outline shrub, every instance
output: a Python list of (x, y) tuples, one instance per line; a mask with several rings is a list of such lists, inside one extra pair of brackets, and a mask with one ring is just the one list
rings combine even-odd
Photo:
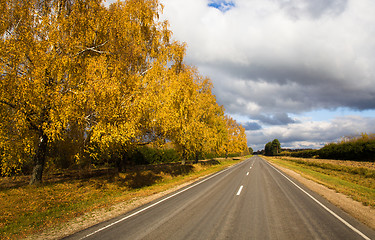
[(333, 159), (352, 160), (360, 160), (375, 161), (375, 139), (374, 135), (363, 134), (359, 137), (348, 138), (338, 143), (330, 143), (326, 145), (318, 151), (321, 158)]

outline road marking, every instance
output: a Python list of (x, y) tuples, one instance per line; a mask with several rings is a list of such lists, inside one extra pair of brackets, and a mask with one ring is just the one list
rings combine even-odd
[(248, 171), (246, 175), (249, 175), (249, 173)]
[(241, 193), (243, 186), (244, 185), (241, 185), (237, 193), (237, 195), (238, 197)]
[(290, 179), (280, 171), (272, 165), (266, 161), (265, 162), (279, 173), (294, 185), (304, 193), (308, 196), (319, 205), (328, 212), (335, 217), (345, 225), (358, 234), (362, 237), (367, 240), (372, 240), (364, 234), (353, 226), (338, 215), (315, 198), (299, 186)]
[[(79, 239), (84, 239), (89, 237), (112, 226), (117, 224), (138, 214), (147, 210), (148, 209), (153, 207), (169, 199), (186, 191), (210, 179), (233, 168), (237, 166), (239, 166), (245, 163), (246, 161), (245, 159), (244, 161), (238, 164), (229, 167), (206, 178), (186, 188), (167, 197), (162, 199), (157, 202), (139, 210), (138, 211), (131, 214), (120, 219), (97, 230)], [(241, 188), (242, 190), (242, 185)]]

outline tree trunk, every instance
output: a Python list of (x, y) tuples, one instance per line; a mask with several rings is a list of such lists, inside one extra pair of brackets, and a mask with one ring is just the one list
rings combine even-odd
[(193, 163), (197, 164), (199, 160), (199, 155), (197, 152), (195, 155), (195, 162)]
[(116, 163), (117, 170), (120, 174), (120, 172), (125, 172), (126, 170), (126, 163), (128, 162), (126, 158), (122, 157), (118, 159), (117, 158)]
[(182, 156), (182, 160), (181, 164), (184, 165), (186, 165), (187, 158), (187, 154), (185, 150), (183, 150)]
[(44, 167), (46, 160), (47, 146), (48, 142), (48, 138), (46, 134), (42, 133), (40, 139), (37, 149), (37, 150), (33, 158), (35, 164), (33, 170), (30, 181), (30, 185), (36, 185), (41, 183), (42, 182), (42, 178)]

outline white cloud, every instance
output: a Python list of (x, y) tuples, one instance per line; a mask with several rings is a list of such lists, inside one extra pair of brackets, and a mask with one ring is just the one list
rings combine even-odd
[(248, 145), (253, 147), (256, 150), (263, 149), (265, 144), (266, 143), (274, 139), (278, 139), (284, 148), (319, 148), (329, 142), (334, 142), (345, 136), (356, 136), (366, 132), (375, 132), (375, 125), (374, 127), (375, 118), (362, 117), (358, 116), (344, 116), (346, 117), (335, 118), (329, 121), (299, 121), (296, 123), (292, 123), (285, 125), (271, 126), (263, 129), (251, 130), (247, 130), (246, 132), (248, 140)]
[[(236, 0), (236, 7), (224, 13), (208, 6), (208, 1), (198, 0), (165, 0), (165, 16), (169, 19), (176, 38), (188, 43), (188, 61), (197, 66), (213, 79), (218, 99), (226, 106), (228, 111), (236, 113), (237, 97), (261, 107), (254, 109), (258, 111), (273, 112), (273, 107), (269, 105), (266, 96), (283, 100), (276, 103), (287, 112), (299, 112), (322, 108), (334, 108), (344, 106), (359, 109), (375, 109), (375, 67), (375, 44), (373, 40), (375, 35), (375, 2), (371, 1), (339, 0), (321, 1), (297, 0), (290, 1), (280, 0)], [(224, 91), (238, 92), (236, 81), (246, 82), (248, 86), (246, 94), (242, 91), (230, 99), (226, 98)], [(254, 108), (242, 109), (243, 114), (252, 115)], [(296, 96), (292, 96), (292, 88)]]

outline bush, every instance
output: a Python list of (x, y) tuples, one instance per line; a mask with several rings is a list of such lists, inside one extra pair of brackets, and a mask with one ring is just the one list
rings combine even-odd
[(158, 149), (145, 146), (141, 146), (143, 147), (140, 147), (128, 154), (128, 160), (136, 165), (151, 164), (156, 164), (165, 163), (176, 162), (180, 160), (179, 156), (175, 149)]
[(372, 134), (371, 138), (366, 134), (362, 134), (362, 136), (345, 140), (338, 143), (331, 143), (326, 145), (318, 151), (321, 158), (333, 159), (352, 160), (360, 160), (375, 161), (375, 139)]
[(301, 150), (303, 151), (292, 152), (291, 151), (290, 156), (294, 157), (307, 158), (312, 158), (317, 156), (318, 154), (319, 156), (318, 150)]

